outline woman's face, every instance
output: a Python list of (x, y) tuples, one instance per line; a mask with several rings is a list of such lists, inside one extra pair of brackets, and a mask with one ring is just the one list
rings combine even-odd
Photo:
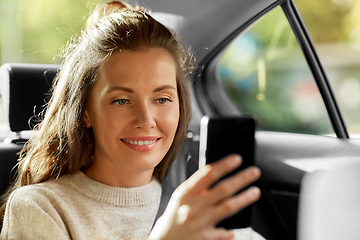
[(89, 99), (84, 115), (85, 126), (93, 128), (95, 143), (95, 161), (94, 166), (101, 171), (106, 171), (110, 174), (115, 171), (124, 176), (138, 173), (152, 176), (154, 168), (163, 158), (172, 144), (179, 121), (179, 104), (176, 79), (176, 65), (171, 55), (164, 50), (158, 49), (150, 49), (143, 51), (131, 51), (127, 50), (113, 54), (109, 61), (105, 62), (99, 71), (98, 78), (91, 91)]

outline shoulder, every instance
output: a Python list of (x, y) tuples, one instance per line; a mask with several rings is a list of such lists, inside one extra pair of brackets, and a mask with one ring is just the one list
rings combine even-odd
[(50, 239), (49, 237), (55, 234), (63, 239), (68, 239), (68, 235), (66, 227), (56, 206), (51, 198), (55, 198), (55, 194), (48, 188), (42, 184), (35, 184), (33, 185), (24, 186), (15, 190), (9, 197), (5, 210), (5, 214), (3, 220), (3, 229), (1, 237), (6, 236), (10, 239), (23, 239), (27, 238), (31, 235), (33, 239)]
[(72, 189), (67, 181), (61, 177), (56, 180), (49, 180), (43, 183), (34, 184), (23, 186), (17, 189), (12, 192), (8, 199), (6, 208), (15, 211), (22, 211), (22, 209), (34, 209), (43, 210), (47, 212), (51, 212), (56, 209), (58, 210), (63, 203), (71, 194)]
[(16, 213), (22, 214), (30, 212), (38, 211), (44, 208), (48, 208), (50, 204), (49, 196), (50, 198), (54, 195), (51, 190), (39, 184), (34, 184), (32, 185), (23, 186), (13, 191), (7, 200), (6, 211), (14, 215), (18, 214)]
[(9, 201), (16, 202), (29, 202), (33, 201), (37, 202), (46, 199), (54, 197), (57, 197), (57, 195), (61, 194), (62, 191), (66, 191), (66, 184), (59, 180), (50, 180), (46, 182), (42, 183), (34, 184), (23, 186), (17, 189), (13, 192), (12, 193), (9, 198)]

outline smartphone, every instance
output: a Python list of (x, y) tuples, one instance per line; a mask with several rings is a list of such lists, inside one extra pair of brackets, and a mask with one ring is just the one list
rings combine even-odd
[[(225, 176), (221, 180), (235, 174), (245, 168), (254, 165), (255, 143), (256, 117), (250, 116), (243, 116), (219, 118), (212, 118), (205, 116), (201, 118), (200, 133), (199, 160), (199, 168), (211, 163), (215, 162), (226, 156), (233, 154), (239, 154), (242, 158), (242, 162), (241, 166)], [(251, 218), (251, 205), (236, 214), (220, 222), (217, 226), (229, 229), (245, 228), (250, 226)]]

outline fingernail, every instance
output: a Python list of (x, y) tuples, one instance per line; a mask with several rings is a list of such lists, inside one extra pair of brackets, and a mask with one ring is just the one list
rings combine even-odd
[(253, 187), (250, 189), (250, 193), (252, 197), (257, 197), (260, 193), (260, 189), (257, 187)]
[(238, 155), (234, 155), (234, 160), (236, 163), (240, 163), (241, 161), (241, 157)]
[(254, 175), (259, 175), (260, 177), (261, 174), (261, 170), (257, 167), (253, 167), (252, 170)]

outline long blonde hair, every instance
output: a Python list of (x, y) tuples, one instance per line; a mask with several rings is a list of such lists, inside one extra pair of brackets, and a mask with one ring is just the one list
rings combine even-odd
[(192, 68), (192, 63), (190, 55), (183, 48), (177, 39), (176, 34), (157, 21), (144, 11), (132, 7), (125, 3), (118, 1), (113, 1), (98, 6), (89, 17), (86, 26), (78, 38), (68, 43), (63, 53), (64, 59), (61, 70), (55, 80), (52, 97), (48, 105), (43, 121), (36, 127), (38, 134), (28, 141), (21, 152), (18, 165), (18, 175), (10, 191), (4, 196), (0, 212), (0, 217), (4, 213), (6, 200), (10, 193), (21, 186), (43, 182), (67, 174), (72, 174), (92, 164), (91, 157), (94, 153), (93, 140), (93, 134), (91, 128), (86, 128), (83, 123), (83, 111), (87, 103), (90, 92), (97, 78), (97, 73), (103, 62), (110, 58), (113, 52), (119, 50), (127, 50), (138, 51), (153, 48), (160, 48), (169, 52), (177, 64), (177, 82), (180, 110), (180, 117), (177, 131), (173, 143), (165, 157), (155, 169), (153, 176), (162, 181), (176, 156), (181, 144), (185, 138), (187, 129), (191, 116), (191, 107), (186, 79)]

